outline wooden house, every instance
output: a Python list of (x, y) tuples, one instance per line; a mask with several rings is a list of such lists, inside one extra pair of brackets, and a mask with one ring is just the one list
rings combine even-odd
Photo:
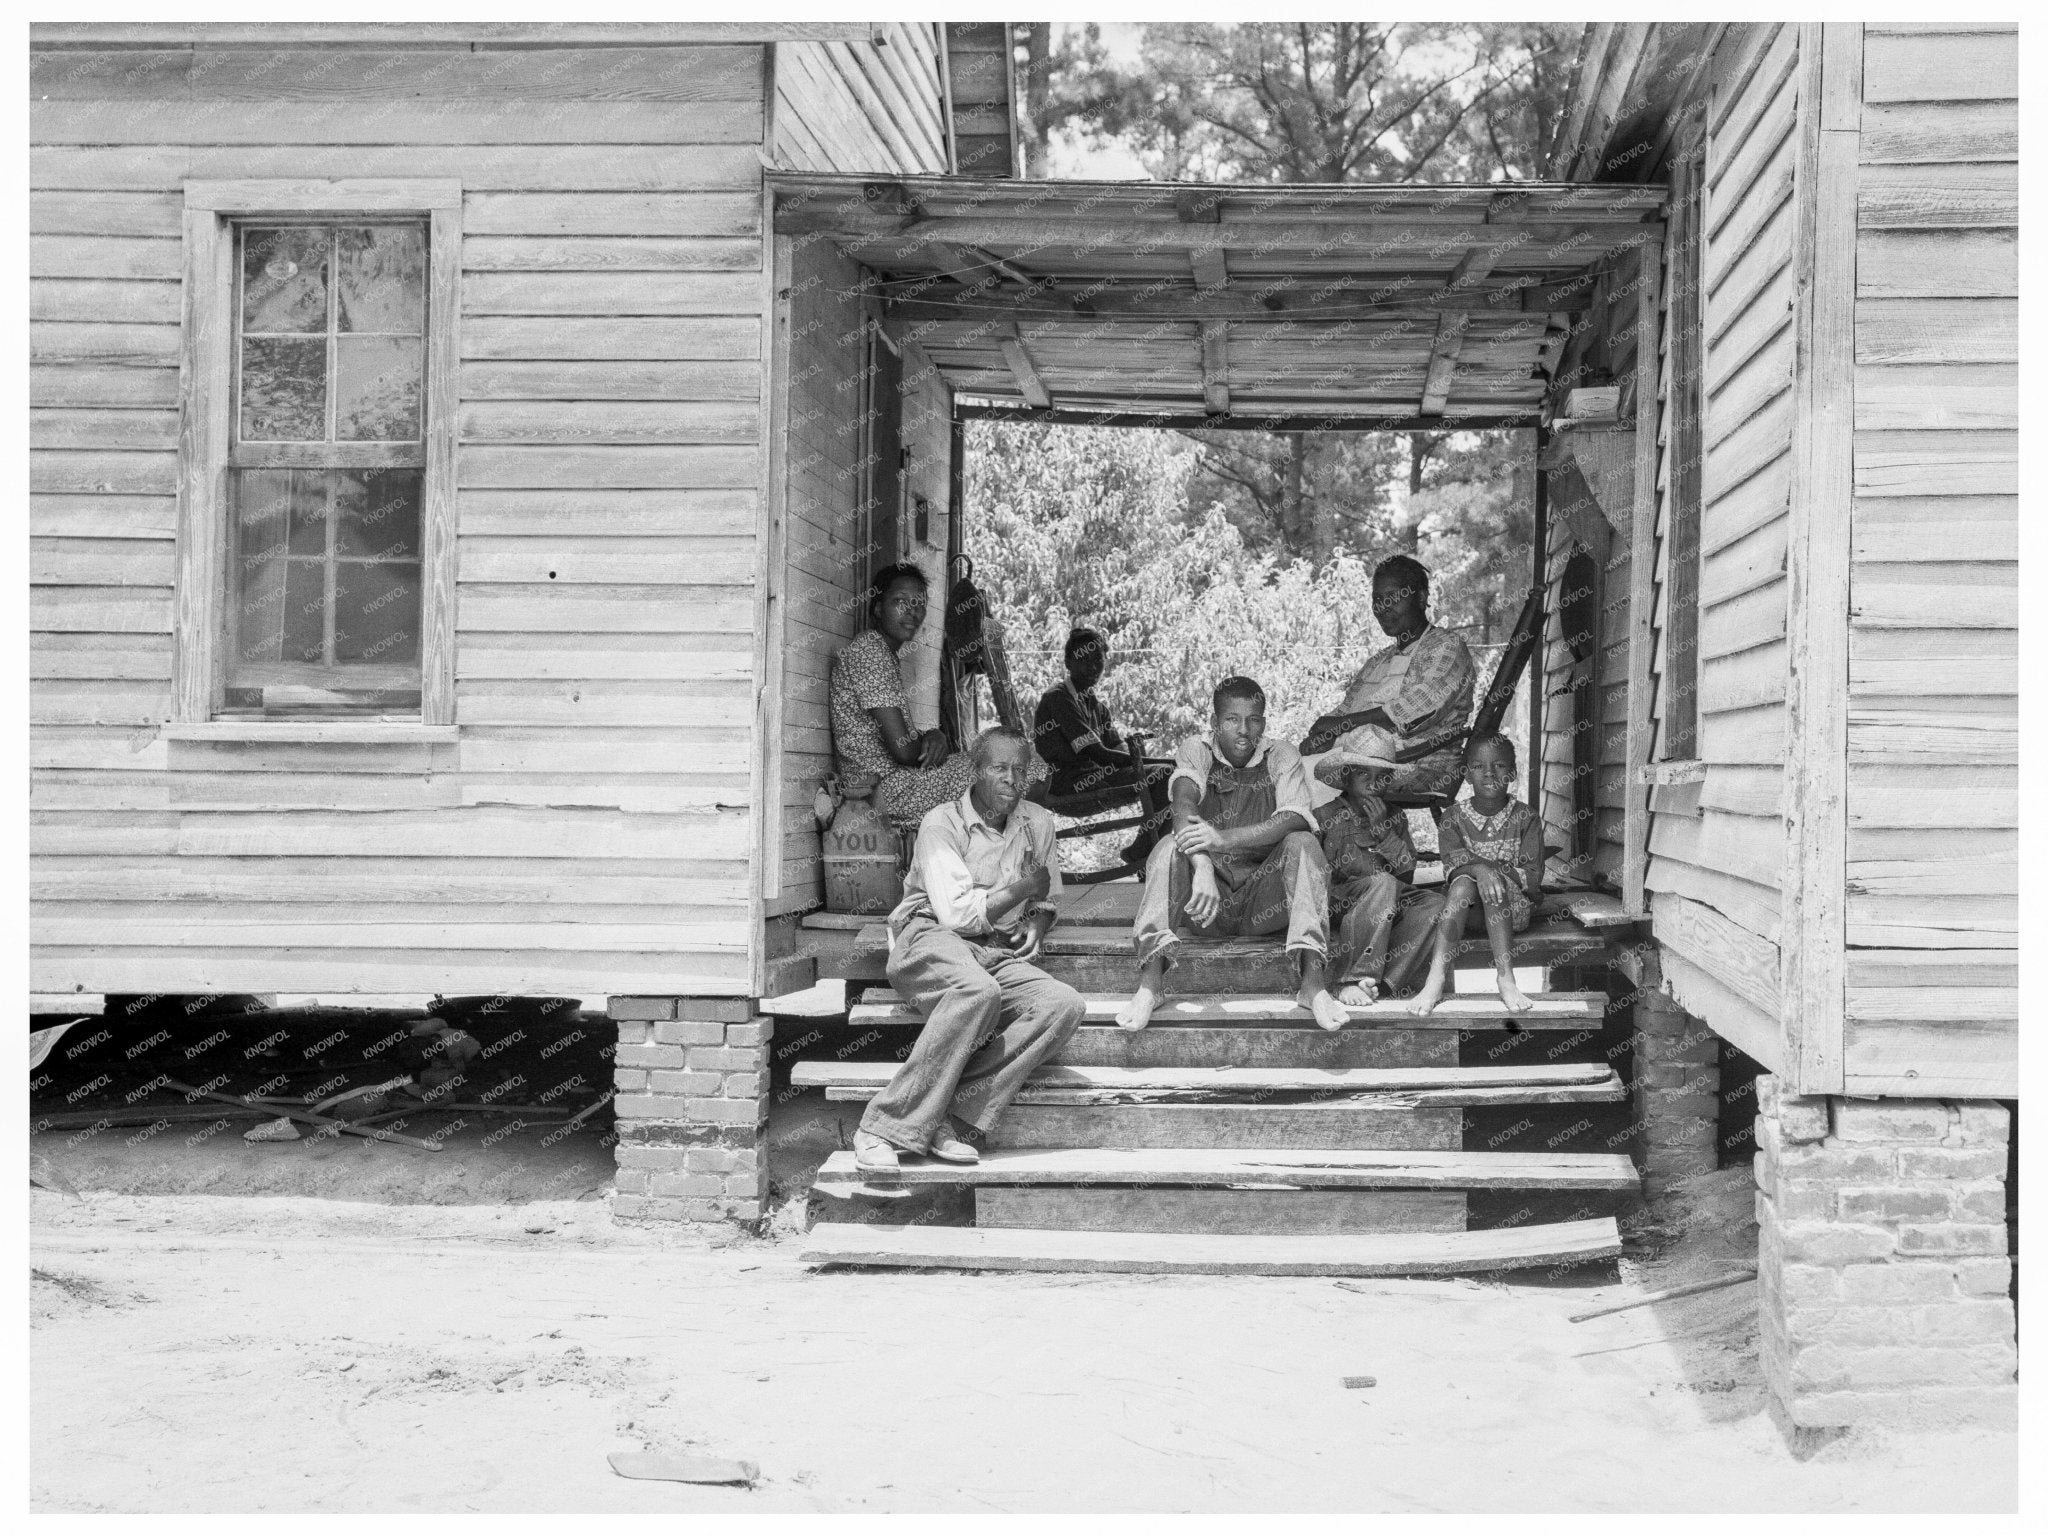
[[(758, 1000), (803, 984), (851, 933), (822, 921), (814, 793), (830, 762), (829, 656), (858, 630), (869, 571), (910, 558), (942, 586), (960, 534), (961, 423), (978, 413), (1052, 422), (1406, 430), (1518, 425), (1541, 442), (1535, 582), (1550, 595), (1532, 790), (1569, 841), (1559, 870), (1606, 888), (1580, 914), (1623, 926), (1627, 955), (1569, 922), (1524, 936), (1530, 963), (1633, 969), (1633, 1004), (1576, 991), (1548, 1001), (1539, 1030), (1631, 1019), (1647, 1137), (1713, 1168), (1712, 1091), (1659, 1085), (1712, 1072), (1692, 1018), (1764, 1066), (1765, 1292), (1774, 1386), (1813, 1423), (1919, 1397), (1896, 1382), (1808, 1381), (1799, 1352), (1830, 1345), (1800, 1309), (1857, 1285), (1986, 1331), (1950, 1391), (2001, 1403), (2004, 1109), (2016, 1088), (2015, 44), (2011, 30), (1755, 24), (1590, 27), (1551, 181), (1480, 186), (1254, 187), (1021, 181), (1010, 52), (1000, 24), (44, 24), (32, 30), (32, 985), (38, 993), (542, 993), (604, 999), (618, 1026), (619, 1214), (755, 1220), (765, 1199), (769, 1029)], [(1511, 1033), (1498, 1007), (1466, 1001), (1437, 1023), (1302, 1034), (1288, 1007), (1211, 1010), (1140, 1049), (1096, 1028), (1034, 1132), (1076, 1189), (989, 1197), (1021, 1228), (1131, 1219), (1137, 1185), (1199, 1186), (1179, 1209), (1298, 1245), (1292, 1273), (1480, 1266), (1619, 1251), (1608, 1217), (1531, 1240), (1465, 1228), (1468, 1188), (1623, 1194), (1637, 1183), (1626, 1155), (1467, 1152), (1473, 1105), (1618, 1101), (1626, 1090), (1604, 1063), (1484, 1085), (1459, 1060), (1460, 1033)], [(1416, 1258), (1329, 1256), (1245, 1186), (1346, 1196), (1334, 1219), (1471, 1241)], [(1128, 955), (1128, 934), (1073, 938), (1062, 962), (1100, 988)], [(938, 704), (938, 605), (905, 666), (920, 719)], [(1888, 1162), (1854, 1190), (1814, 1184), (1833, 1143)], [(1190, 1068), (1252, 1074), (1227, 1090), (1084, 1076)], [(1299, 1096), (1343, 1073), (1342, 1106), (1268, 1102), (1271, 1069)], [(813, 1083), (856, 1097), (867, 1081), (825, 1063)], [(1234, 956), (1230, 985), (1266, 986), (1258, 957)], [(934, 1261), (997, 1264), (991, 1237)]]
[[(1573, 515), (1552, 518), (1547, 813), (1598, 877), (1649, 918), (1665, 983), (1690, 1011), (1801, 1093), (1998, 1098), (2017, 1094), (2017, 493), (2016, 35), (2010, 27), (1680, 25), (1592, 27), (1553, 171), (1561, 179), (1670, 186), (1663, 266), (1611, 286), (1608, 314), (1568, 348), (1557, 384), (1620, 382), (1619, 420), (1556, 427), (1551, 504), (1576, 495)], [(1596, 585), (1597, 637), (1573, 649), (1564, 619), (1572, 558)]]
[[(43, 24), (32, 35), (32, 987), (39, 993), (748, 995), (781, 989), (760, 939), (779, 884), (755, 811), (783, 771), (756, 747), (771, 646), (765, 580), (774, 306), (764, 169), (947, 174), (962, 154), (1007, 173), (1014, 155), (1003, 30), (918, 23), (438, 25)], [(800, 683), (788, 781), (808, 804), (825, 725)]]

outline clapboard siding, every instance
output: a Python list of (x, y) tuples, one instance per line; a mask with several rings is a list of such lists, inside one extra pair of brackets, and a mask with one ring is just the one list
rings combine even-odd
[(1855, 495), (1852, 532), (1848, 810), (1850, 829), (1845, 1085), (1849, 1092), (2016, 1094), (2018, 715), (2017, 214), (2017, 34), (2011, 30), (1935, 28), (1896, 34), (1873, 27), (1866, 32), (1855, 336)]
[[(46, 990), (741, 992), (749, 985), (754, 581), (760, 518), (763, 48), (725, 45), (526, 50), (217, 48), (39, 49), (31, 55), (31, 630), (33, 986)], [(463, 184), (465, 234), (457, 380), (456, 741), (392, 746), (166, 740), (174, 599), (184, 181), (432, 176)]]
[(829, 735), (816, 727), (827, 714), (830, 657), (863, 627), (862, 597), (866, 563), (860, 500), (859, 368), (862, 305), (856, 291), (859, 268), (827, 242), (785, 242), (791, 266), (778, 285), (789, 290), (786, 348), (787, 422), (783, 455), (786, 564), (784, 578), (781, 784), (784, 807), (780, 906), (793, 910), (817, 904), (823, 896), (820, 834), (810, 807), (819, 783), (832, 772)]
[[(1702, 356), (1697, 758), (1708, 765), (1696, 799), (1654, 815), (1647, 880), (1659, 943), (1684, 963), (1669, 973), (1680, 998), (1712, 1022), (1733, 1006), (1720, 990), (1708, 995), (1693, 978), (1730, 976), (1736, 957), (1752, 981), (1735, 989), (1745, 1027), (1776, 1016), (1780, 892), (1785, 856), (1783, 764), (1787, 748), (1787, 539), (1794, 424), (1795, 207), (1793, 170), (1802, 118), (1798, 40), (1794, 27), (1732, 27), (1706, 72), (1704, 237), (1700, 258)], [(1668, 529), (1672, 506), (1668, 473), (1658, 498), (1660, 536)], [(1663, 758), (1663, 711), (1658, 708), (1659, 756)], [(1660, 546), (1660, 592), (1669, 557)]]
[(775, 49), (774, 154), (778, 164), (792, 169), (841, 172), (893, 170), (905, 173), (941, 173), (950, 169), (938, 61), (936, 23), (895, 22), (878, 25), (886, 45), (863, 42), (799, 42), (779, 44)]

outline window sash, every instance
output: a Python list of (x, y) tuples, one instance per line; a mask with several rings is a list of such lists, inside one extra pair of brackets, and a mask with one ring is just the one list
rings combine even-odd
[[(204, 722), (222, 713), (230, 657), (228, 626), (231, 468), (419, 469), (421, 473), (419, 661), (386, 674), (419, 693), (418, 720), (427, 725), (453, 725), (455, 712), (453, 663), (455, 374), (461, 247), (461, 184), (453, 179), (395, 179), (187, 182), (184, 213), (186, 314), (182, 340), (183, 420), (179, 466), (179, 549), (173, 663), (173, 720)], [(360, 224), (403, 221), (427, 223), (427, 280), (420, 441), (411, 443), (239, 444), (235, 369), (239, 322), (236, 224), (310, 222)], [(333, 684), (336, 674), (322, 669), (322, 678), (280, 674), (279, 683), (316, 695)], [(376, 687), (369, 668), (350, 665), (350, 676)], [(332, 707), (347, 714), (347, 700), (337, 697)]]

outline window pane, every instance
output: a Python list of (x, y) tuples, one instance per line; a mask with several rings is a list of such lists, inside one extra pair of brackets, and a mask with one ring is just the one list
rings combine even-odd
[(273, 555), (247, 559), (237, 571), (241, 582), (236, 615), (238, 660), (253, 663), (275, 663), (282, 660), (282, 638), (286, 597), (285, 576), (287, 561)]
[(324, 333), (327, 328), (327, 297), (326, 270), (329, 230), (317, 227), (251, 228), (245, 230), (243, 257), (243, 329), (245, 333)]
[(419, 655), (420, 575), (418, 564), (344, 562), (336, 567), (335, 662), (340, 663), (404, 664), (415, 661)]
[(416, 470), (393, 470), (340, 476), (336, 487), (337, 553), (346, 557), (417, 561), (420, 557), (420, 513), (422, 474)]
[(425, 286), (425, 232), (417, 226), (371, 226), (339, 230), (338, 326), (341, 331), (419, 333), (423, 330)]
[(324, 561), (292, 559), (287, 562), (282, 658), (286, 663), (321, 664), (324, 660), (326, 589)]
[(287, 554), (292, 492), (292, 472), (287, 470), (251, 470), (237, 474), (234, 499), (237, 528), (238, 561), (244, 572)]
[(418, 337), (342, 336), (338, 341), (336, 437), (344, 441), (417, 441), (421, 437), (420, 422), (421, 343)]
[(326, 391), (326, 340), (248, 340), (244, 342), (240, 434), (243, 441), (317, 441), (325, 439)]

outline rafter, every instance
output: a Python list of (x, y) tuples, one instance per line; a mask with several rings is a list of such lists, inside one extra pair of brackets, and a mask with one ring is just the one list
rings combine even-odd
[[(1468, 312), (1453, 310), (1439, 315), (1419, 410), (1424, 418), (1440, 416), (1444, 412), (1470, 316)], [(1445, 289), (1446, 295), (1453, 295), (1484, 280), (1493, 263), (1493, 253), (1484, 247), (1472, 247), (1461, 257)]]
[(1052, 397), (1043, 382), (1035, 362), (1018, 332), (1013, 321), (994, 332), (1004, 359), (1016, 381), (1021, 395), (1030, 407), (1041, 410), (1052, 408)]

